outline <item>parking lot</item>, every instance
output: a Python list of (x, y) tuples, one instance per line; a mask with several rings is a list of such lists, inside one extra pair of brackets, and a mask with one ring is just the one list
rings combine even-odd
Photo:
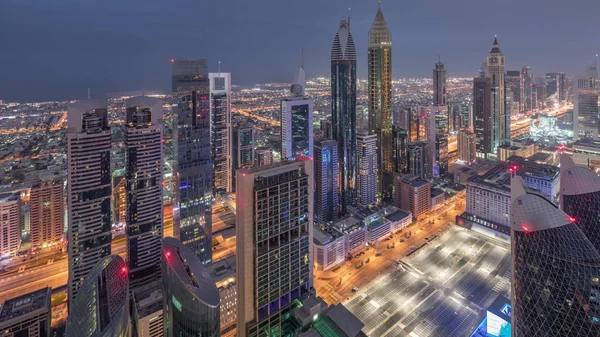
[(454, 226), (448, 232), (428, 243), (397, 263), (398, 267), (393, 271), (376, 279), (357, 291), (354, 297), (344, 303), (365, 325), (364, 331), (368, 336), (377, 337), (415, 336), (424, 337), (430, 336), (443, 337), (468, 336), (485, 315), (485, 310), (500, 294), (509, 297), (510, 283), (510, 252), (508, 247), (467, 230)]

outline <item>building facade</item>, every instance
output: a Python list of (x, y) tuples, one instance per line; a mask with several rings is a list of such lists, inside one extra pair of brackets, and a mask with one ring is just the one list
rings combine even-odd
[(51, 288), (47, 287), (11, 299), (5, 300), (0, 310), (0, 329), (3, 337), (19, 337), (23, 336), (32, 337), (47, 337), (51, 336), (51, 330), (50, 326), (51, 320)]
[(428, 112), (430, 121), (430, 135), (428, 138), (429, 148), (431, 152), (433, 152), (431, 159), (432, 164), (432, 171), (433, 177), (440, 177), (444, 175), (448, 172), (448, 162), (449, 158), (448, 153), (448, 137), (449, 133), (448, 114), (448, 106), (431, 106)]
[(315, 222), (321, 224), (337, 220), (339, 213), (339, 199), (338, 178), (339, 166), (337, 148), (337, 142), (333, 140), (316, 141), (314, 152), (315, 154), (314, 167), (315, 201), (314, 206)]
[(236, 263), (237, 273), (245, 276), (237, 279), (238, 309), (237, 317), (238, 337), (263, 335), (265, 330), (277, 336), (292, 336), (297, 332), (297, 328), (289, 318), (289, 314), (297, 305), (297, 301), (307, 297), (312, 286), (313, 272), (312, 240), (313, 222), (313, 193), (312, 160), (302, 159), (277, 163), (270, 166), (238, 170), (236, 195), (237, 209), (236, 234), (238, 238), (236, 250)]
[(172, 128), (178, 132), (174, 142), (174, 157), (176, 162), (174, 166), (174, 176), (176, 181), (173, 234), (187, 245), (207, 264), (212, 261), (212, 196), (213, 186), (210, 133), (210, 98), (208, 68), (206, 60), (172, 60), (172, 87), (174, 93), (179, 99), (176, 109), (176, 125)]
[(600, 169), (600, 140), (581, 139), (575, 142), (573, 146), (573, 161), (578, 165), (585, 166), (596, 169)]
[(366, 131), (359, 131), (357, 135), (357, 150), (358, 164), (357, 187), (357, 205), (363, 207), (367, 207), (376, 203), (377, 203), (377, 162), (377, 134), (371, 134)]
[(341, 213), (346, 214), (348, 206), (356, 206), (356, 177), (357, 173), (356, 140), (356, 84), (357, 80), (356, 65), (356, 52), (354, 42), (350, 30), (350, 18), (342, 18), (334, 38), (331, 55), (331, 88), (332, 114), (332, 138), (338, 142), (339, 170)]
[(164, 160), (163, 145), (163, 116), (162, 103), (160, 99), (143, 96), (129, 98), (125, 102), (126, 112), (124, 145), (125, 151), (126, 209), (127, 261), (129, 269), (130, 287), (134, 292), (140, 286), (156, 281), (160, 278), (160, 260), (161, 254), (160, 245), (163, 235), (163, 164)]
[(21, 242), (21, 202), (20, 193), (16, 192), (4, 193), (0, 194), (0, 253), (4, 258), (16, 254)]
[(476, 159), (476, 138), (475, 133), (468, 129), (462, 129), (458, 131), (457, 139), (458, 147), (458, 160), (463, 162), (470, 166)]
[(428, 212), (431, 208), (431, 184), (427, 181), (415, 176), (407, 176), (397, 175), (395, 181), (395, 193), (394, 204), (401, 209), (410, 211), (415, 219), (417, 219), (422, 215)]
[(429, 146), (427, 142), (419, 141), (407, 143), (408, 165), (408, 174), (419, 177), (422, 179), (428, 179), (432, 177), (431, 163), (429, 153)]
[(494, 151), (492, 137), (492, 133), (493, 121), (491, 107), (492, 103), (491, 98), (491, 81), (487, 78), (474, 78), (473, 87), (473, 126), (476, 139), (477, 155), (481, 157), (485, 157)]
[(490, 79), (491, 91), (491, 104), (492, 130), (491, 139), (493, 152), (505, 137), (506, 133), (506, 128), (511, 126), (506, 124), (505, 107), (505, 102), (504, 61), (504, 57), (496, 38), (487, 58), (487, 71), (486, 76)]
[(392, 133), (392, 140), (393, 162), (393, 173), (408, 173), (408, 134), (407, 130), (397, 126), (393, 126)]
[(598, 113), (598, 89), (596, 82), (598, 76), (597, 65), (595, 63), (586, 67), (583, 72), (576, 76), (573, 85), (574, 94), (573, 129), (575, 139), (598, 139), (599, 120)]
[[(108, 123), (107, 100), (88, 100), (76, 102), (68, 107), (67, 132), (67, 175), (68, 239), (69, 271), (68, 287), (69, 303), (73, 303), (77, 296), (78, 290), (93, 267), (101, 260), (111, 254), (111, 205), (110, 201), (112, 185), (110, 160), (111, 138), (111, 132)], [(72, 313), (72, 305), (68, 308)]]
[(235, 171), (240, 168), (249, 168), (253, 166), (255, 161), (254, 134), (254, 126), (250, 124), (235, 124), (232, 129), (232, 177), (231, 175), (232, 183), (232, 190), (235, 191)]
[(35, 246), (40, 246), (55, 243), (61, 240), (64, 234), (64, 200), (63, 181), (58, 178), (35, 180), (30, 190), (30, 241)]
[(256, 151), (256, 166), (260, 167), (265, 166), (271, 165), (273, 162), (273, 151), (270, 149), (264, 149)]
[(444, 67), (444, 65), (441, 61), (441, 59), (439, 59), (435, 66), (433, 70), (433, 105), (438, 106), (442, 106), (447, 105), (446, 87), (446, 83), (447, 71)]
[(211, 132), (211, 156), (213, 167), (213, 188), (214, 192), (223, 191), (228, 192), (232, 192), (232, 163), (231, 165), (232, 158), (231, 151), (232, 147), (231, 140), (231, 73), (209, 73), (209, 77)]

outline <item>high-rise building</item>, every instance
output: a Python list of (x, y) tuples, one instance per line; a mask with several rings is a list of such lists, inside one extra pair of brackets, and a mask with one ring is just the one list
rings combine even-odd
[(290, 89), (290, 96), (282, 99), (280, 107), (281, 115), (281, 159), (291, 159), (301, 155), (311, 158), (313, 157), (313, 102), (305, 96), (305, 72), (302, 63)]
[(500, 49), (497, 39), (496, 37), (487, 58), (488, 66), (486, 76), (490, 79), (491, 89), (490, 99), (491, 97), (492, 132), (491, 136), (492, 146), (492, 150), (495, 151), (496, 147), (500, 145), (506, 134), (506, 127), (511, 127), (506, 125), (505, 106), (504, 58), (504, 55)]
[(50, 326), (51, 320), (51, 288), (46, 287), (18, 297), (6, 300), (3, 304), (0, 310), (0, 329), (3, 337), (49, 337), (52, 335)]
[(66, 325), (66, 337), (96, 336), (103, 337), (126, 337), (131, 335), (130, 318), (128, 269), (124, 260), (119, 255), (110, 255), (104, 257), (97, 262), (89, 272), (79, 289), (81, 296), (77, 296), (73, 302), (69, 302), (69, 314)]
[(598, 88), (596, 84), (598, 73), (596, 63), (586, 67), (583, 72), (576, 76), (573, 87), (574, 93), (573, 129), (575, 138), (594, 139), (598, 137), (599, 120), (598, 113)]
[(20, 229), (21, 223), (21, 202), (20, 193), (16, 192), (0, 193), (0, 253), (2, 257), (7, 257), (16, 254), (17, 251), (21, 242), (21, 233)]
[(430, 163), (429, 148), (427, 142), (419, 141), (407, 143), (408, 165), (408, 174), (418, 177), (422, 179), (429, 179), (432, 177), (431, 162)]
[(558, 96), (559, 82), (559, 73), (546, 73), (545, 77), (546, 93), (548, 97), (550, 97), (554, 95)]
[(393, 173), (408, 173), (408, 131), (400, 127), (394, 126), (392, 132), (392, 138), (393, 160)]
[(521, 89), (521, 73), (517, 70), (507, 70), (505, 76), (505, 86), (506, 90), (510, 89), (513, 94), (513, 102), (517, 104), (518, 109), (511, 112), (515, 115), (523, 111), (521, 106), (522, 104)]
[(369, 32), (368, 57), (368, 86), (369, 104), (368, 113), (369, 131), (377, 136), (377, 192), (383, 200), (389, 200), (392, 196), (393, 169), (392, 136), (392, 34), (388, 27), (380, 7), (379, 7)]
[(339, 167), (337, 149), (337, 142), (333, 140), (325, 140), (315, 142), (314, 174), (315, 194), (314, 212), (315, 216), (314, 221), (319, 224), (323, 224), (328, 222), (337, 220), (339, 213), (339, 199), (338, 177)]
[(210, 107), (211, 129), (211, 155), (213, 167), (213, 188), (214, 192), (221, 191), (232, 192), (231, 149), (232, 149), (231, 138), (231, 73), (217, 73), (209, 73)]
[(312, 239), (313, 221), (313, 191), (312, 160), (302, 158), (301, 160), (280, 162), (270, 166), (238, 170), (236, 174), (238, 184), (236, 192), (237, 211), (236, 232), (237, 239), (236, 256), (237, 273), (245, 277), (237, 277), (238, 311), (237, 317), (238, 337), (263, 335), (264, 330), (275, 336), (292, 336), (296, 334), (295, 325), (289, 320), (291, 310), (298, 306), (298, 302), (310, 295), (313, 277)]
[(441, 59), (439, 59), (435, 66), (433, 70), (433, 105), (440, 106), (447, 105), (446, 86), (447, 71), (444, 67), (444, 65), (441, 61)]
[(190, 247), (201, 260), (208, 264), (212, 259), (212, 192), (213, 188), (212, 177), (212, 167), (210, 145), (210, 117), (209, 80), (206, 60), (172, 60), (173, 86), (174, 94), (179, 97), (178, 105), (175, 109), (177, 125), (172, 129), (177, 130), (174, 145), (174, 156), (176, 163), (174, 167), (174, 176), (176, 181), (173, 234)]
[(255, 160), (254, 137), (254, 126), (250, 124), (235, 124), (232, 129), (232, 171), (231, 169), (232, 175), (231, 177), (232, 181), (232, 190), (235, 191), (235, 171), (240, 168), (249, 168), (254, 165)]
[[(111, 191), (112, 185), (110, 159), (111, 139), (111, 133), (108, 123), (107, 100), (86, 100), (76, 102), (68, 107), (67, 130), (67, 173), (68, 239), (69, 271), (68, 287), (69, 303), (74, 303), (80, 287), (91, 270), (99, 261), (111, 254)], [(69, 312), (72, 312), (73, 306), (69, 306)]]
[(395, 181), (395, 205), (400, 208), (411, 212), (414, 218), (417, 218), (431, 209), (431, 184), (427, 181), (414, 176), (404, 176), (397, 174)]
[(600, 221), (600, 177), (594, 172), (586, 167), (576, 166), (570, 156), (566, 154), (561, 154), (560, 161), (560, 190), (562, 210), (570, 216), (575, 224), (579, 227), (598, 251), (600, 248), (600, 228), (597, 226)]
[(600, 304), (596, 299), (600, 289), (600, 255), (581, 230), (571, 222), (570, 217), (545, 198), (535, 193), (526, 193), (522, 185), (522, 180), (517, 177), (512, 179), (511, 187), (512, 209), (511, 213), (513, 274), (512, 287), (512, 332), (514, 337), (531, 336), (600, 336)]
[(526, 65), (522, 68), (521, 73), (521, 103), (522, 111), (520, 112), (525, 112), (533, 110), (535, 100), (533, 96), (532, 90), (533, 84), (533, 73), (531, 67)]
[(346, 214), (349, 206), (356, 206), (356, 178), (357, 172), (356, 165), (357, 161), (356, 152), (356, 84), (357, 80), (356, 65), (356, 52), (354, 42), (350, 30), (350, 18), (342, 18), (334, 38), (331, 55), (331, 88), (332, 114), (332, 138), (338, 142), (338, 147), (340, 178), (341, 213)]
[(514, 101), (514, 95), (511, 88), (506, 88), (505, 93), (505, 118), (504, 123), (506, 126), (504, 130), (505, 133), (502, 135), (502, 139), (501, 144), (511, 139), (511, 114), (517, 114), (518, 110), (518, 103)]
[(132, 322), (132, 337), (163, 337), (164, 324), (163, 317), (163, 298), (162, 285), (159, 281), (142, 287), (133, 292), (131, 296), (132, 314), (131, 320)]
[(376, 203), (377, 199), (377, 134), (370, 134), (367, 130), (362, 130), (357, 132), (357, 150), (358, 164), (357, 187), (357, 204), (362, 207), (367, 207)]
[(567, 98), (567, 84), (564, 72), (559, 72), (558, 75), (558, 102), (561, 103), (565, 102)]
[(39, 179), (33, 182), (30, 193), (30, 240), (33, 245), (43, 245), (57, 242), (63, 238), (64, 230), (64, 222), (63, 181), (57, 177), (45, 179)]
[(476, 138), (477, 150), (478, 156), (483, 157), (487, 156), (487, 154), (495, 152), (492, 143), (492, 135), (493, 119), (491, 113), (491, 82), (489, 78), (474, 78), (473, 89), (473, 125)]
[(270, 149), (262, 149), (256, 151), (256, 166), (260, 166), (259, 167), (271, 165), (273, 162), (273, 151)]
[(124, 102), (126, 111), (124, 144), (125, 150), (125, 173), (127, 209), (126, 214), (127, 260), (129, 271), (130, 289), (134, 291), (143, 285), (154, 282), (160, 278), (160, 245), (163, 235), (163, 200), (162, 196), (163, 186), (163, 112), (162, 103), (160, 99), (145, 96), (131, 97)]
[(219, 293), (209, 272), (203, 261), (186, 245), (171, 236), (163, 239), (162, 248), (163, 252), (162, 263), (164, 311), (163, 315), (164, 325), (163, 336), (174, 336), (191, 337), (196, 336), (215, 337), (220, 336), (220, 298)]
[(117, 176), (113, 176), (113, 187), (111, 199), (112, 223), (117, 224), (121, 223), (124, 224), (126, 223), (126, 212), (127, 208), (126, 199), (126, 181), (124, 176), (120, 175), (115, 175)]
[(449, 132), (448, 117), (448, 106), (432, 106), (428, 108), (429, 124), (428, 128), (430, 131), (428, 137), (428, 141), (430, 150), (433, 153), (431, 158), (433, 174), (434, 177), (440, 177), (444, 175), (448, 172), (448, 136)]
[(470, 166), (476, 159), (476, 139), (475, 135), (471, 130), (467, 129), (462, 129), (458, 131), (457, 140), (458, 146), (458, 160), (463, 162)]

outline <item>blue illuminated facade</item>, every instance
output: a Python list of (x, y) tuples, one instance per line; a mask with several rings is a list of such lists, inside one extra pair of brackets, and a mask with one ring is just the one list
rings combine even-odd
[(315, 180), (315, 201), (314, 205), (315, 209), (315, 223), (321, 224), (337, 220), (339, 211), (338, 198), (338, 174), (339, 170), (338, 165), (337, 142), (333, 140), (325, 140), (323, 141), (317, 141), (314, 148), (315, 156), (314, 164)]

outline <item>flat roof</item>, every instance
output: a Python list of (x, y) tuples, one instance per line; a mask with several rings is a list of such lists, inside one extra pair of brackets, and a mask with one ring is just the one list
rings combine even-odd
[(408, 212), (401, 210), (399, 210), (386, 216), (386, 218), (390, 220), (391, 221), (399, 221), (407, 217), (411, 217), (411, 214)]
[(8, 320), (39, 310), (47, 310), (50, 305), (50, 301), (51, 287), (46, 287), (30, 293), (5, 301), (0, 310), (0, 324)]
[(346, 336), (352, 337), (357, 336), (365, 325), (352, 313), (343, 305), (339, 304), (330, 307), (329, 311), (328, 311), (326, 316), (340, 329), (346, 334)]
[(600, 148), (600, 140), (578, 140), (574, 143), (574, 147), (577, 146), (583, 146), (587, 147)]
[(434, 189), (431, 189), (431, 197), (434, 197), (444, 193), (444, 191), (440, 189), (436, 188), (432, 188)]
[(338, 221), (331, 224), (333, 227), (345, 234), (348, 234), (353, 232), (365, 226), (363, 222), (355, 217), (353, 216), (349, 216), (338, 220)]

